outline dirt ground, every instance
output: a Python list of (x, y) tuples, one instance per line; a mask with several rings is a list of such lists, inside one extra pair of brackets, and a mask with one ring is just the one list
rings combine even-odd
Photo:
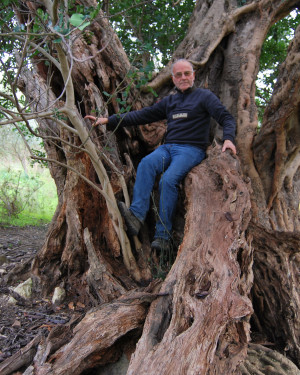
[(11, 289), (26, 280), (30, 274), (30, 265), (35, 255), (42, 247), (47, 231), (47, 226), (18, 228), (20, 227), (2, 227), (0, 224), (0, 363), (7, 359), (26, 345), (36, 336), (40, 334), (47, 336), (51, 329), (58, 324), (65, 324), (70, 318), (65, 311), (59, 311), (53, 307), (51, 301), (40, 298), (37, 294), (24, 303), (24, 300), (19, 300), (15, 305), (7, 301), (12, 296)]

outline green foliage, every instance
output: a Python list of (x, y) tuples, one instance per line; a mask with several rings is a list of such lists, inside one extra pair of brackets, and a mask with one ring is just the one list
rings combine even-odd
[[(45, 151), (43, 150), (45, 149), (37, 149), (31, 148), (32, 153), (37, 157), (42, 158), (46, 158), (47, 156)], [(32, 161), (31, 159), (31, 166), (33, 166), (35, 164), (39, 164), (41, 167), (48, 168), (48, 162), (44, 160), (33, 159)]]
[(53, 111), (53, 117), (58, 119), (61, 120), (67, 120), (66, 116), (63, 115), (59, 110), (60, 109), (54, 108)]
[(0, 26), (1, 30), (9, 29), (12, 25), (14, 16), (13, 5), (15, 2), (12, 0), (2, 0), (0, 6), (0, 16), (1, 14), (0, 21)]
[[(2, 0), (0, 6), (0, 32), (2, 36), (0, 39), (0, 44), (1, 52), (5, 53), (5, 59), (1, 58), (2, 70), (6, 73), (0, 77), (4, 86), (8, 80), (6, 77), (9, 73), (11, 81), (15, 78), (16, 64), (14, 50), (22, 51), (26, 37), (32, 42), (42, 48), (53, 56), (53, 44), (61, 43), (68, 39), (70, 34), (75, 29), (84, 30), (97, 15), (101, 6), (101, 1), (97, 7), (88, 7), (76, 5), (74, 1), (68, 1), (68, 9), (64, 8), (64, 3), (60, 1), (58, 11), (58, 18), (56, 24), (52, 25), (51, 20), (49, 15), (42, 6), (36, 9), (35, 15), (27, 8), (27, 4), (21, 5), (12, 0)], [(29, 66), (33, 63), (32, 58), (37, 57), (41, 58), (46, 61), (45, 55), (42, 57), (38, 50), (32, 45), (27, 45), (28, 52), (25, 64)]]
[(260, 60), (260, 64), (259, 79), (256, 92), (256, 102), (258, 109), (259, 119), (261, 122), (264, 111), (264, 109), (270, 100), (277, 77), (280, 65), (285, 60), (289, 43), (292, 38), (296, 29), (300, 22), (300, 12), (295, 10), (292, 14), (281, 20), (271, 27), (262, 48)]
[[(124, 90), (122, 83), (119, 88), (117, 88), (113, 94), (103, 91), (103, 93), (107, 98), (107, 104), (109, 104), (113, 98), (118, 104), (120, 109), (118, 113), (121, 114), (127, 112), (131, 110), (131, 105), (127, 105), (127, 100), (129, 93), (133, 86), (139, 89), (146, 85), (152, 77), (152, 73), (154, 69), (153, 62), (149, 61), (146, 66), (139, 69), (132, 69), (128, 72), (126, 77), (128, 81), (127, 85)], [(149, 92), (151, 92), (153, 96), (157, 96), (157, 93), (151, 88), (149, 88)], [(96, 110), (96, 114), (97, 116), (101, 114), (101, 111)]]
[[(12, 109), (14, 108), (11, 101), (9, 99), (2, 97), (0, 97), (0, 106), (8, 109)], [(5, 118), (4, 114), (0, 111), (0, 119), (4, 119)]]
[[(12, 0), (2, 0), (0, 6), (0, 32), (6, 36), (0, 38), (0, 47), (3, 55), (0, 59), (0, 68), (3, 73), (0, 80), (5, 89), (16, 77), (18, 71), (15, 57), (14, 48), (22, 52), (24, 45), (24, 37), (28, 36), (28, 41), (35, 44), (27, 44), (28, 54), (23, 63), (29, 67), (34, 63), (38, 64), (42, 61), (47, 67), (52, 64), (34, 45), (41, 47), (54, 58), (56, 58), (56, 44), (68, 41), (69, 36), (75, 29), (81, 31), (86, 43), (90, 45), (93, 34), (88, 27), (98, 14), (99, 10), (103, 9), (116, 30), (132, 64), (138, 70), (133, 70), (128, 73), (129, 85), (114, 94), (122, 112), (130, 110), (127, 101), (128, 94), (132, 87), (141, 88), (152, 78), (152, 72), (157, 68), (163, 66), (168, 62), (178, 45), (184, 37), (189, 26), (189, 21), (195, 5), (196, 0), (184, 0), (171, 2), (167, 0), (116, 0), (112, 2), (97, 1), (97, 7), (86, 6), (73, 0), (67, 2), (58, 2), (57, 23), (52, 25), (49, 14), (45, 12), (44, 7), (40, 6), (33, 15), (27, 7), (26, 2), (21, 4)], [(285, 57), (292, 30), (299, 24), (300, 18), (299, 13), (293, 12), (295, 14), (276, 23), (270, 30), (262, 51), (260, 63), (260, 79), (261, 85), (257, 85), (257, 103), (259, 110), (259, 118), (261, 119), (266, 104), (270, 99), (273, 88), (278, 72), (278, 68)], [(10, 101), (3, 96), (0, 100), (0, 106), (4, 108), (12, 108)], [(237, 0), (237, 6), (243, 6), (250, 2), (247, 0)], [(54, 116), (62, 121), (67, 120), (56, 110)], [(13, 5), (18, 7), (17, 18), (13, 9)], [(113, 97), (107, 93), (108, 101)], [(25, 101), (19, 100), (21, 104), (26, 105)], [(0, 118), (4, 117), (0, 110)]]
[(85, 20), (88, 19), (86, 18), (88, 17), (82, 14), (75, 13), (74, 15), (73, 13), (69, 21), (71, 25), (75, 26), (76, 27), (80, 30), (82, 30), (86, 27), (90, 25), (90, 22)]
[(26, 206), (34, 204), (34, 194), (40, 187), (39, 182), (33, 177), (29, 177), (25, 175), (22, 179), (21, 176), (21, 172), (15, 172), (10, 169), (5, 170), (7, 171), (2, 171), (0, 190), (0, 206), (1, 214), (7, 216), (12, 217), (16, 217), (24, 210)]
[(109, 15), (112, 17), (112, 22), (119, 37), (128, 56), (130, 61), (134, 61), (134, 65), (138, 67), (143, 66), (145, 61), (150, 61), (158, 63), (163, 66), (168, 62), (176, 48), (185, 36), (189, 21), (191, 15), (195, 4), (195, 0), (183, 0), (179, 2), (173, 3), (167, 0), (157, 0), (149, 1), (137, 0), (133, 2), (130, 0), (119, 0), (110, 3)]
[[(28, 160), (30, 157), (29, 151), (26, 147), (23, 139), (17, 130), (13, 125), (8, 125), (0, 127), (0, 157), (3, 164), (8, 165), (14, 162), (20, 162), (24, 167), (28, 165)], [(33, 135), (23, 123), (19, 123), (19, 128), (31, 149), (34, 155), (38, 156), (45, 157), (43, 141), (39, 138)], [(39, 162), (36, 160), (32, 160), (31, 165), (38, 163), (44, 166), (48, 165), (44, 162)], [(33, 123), (32, 126), (35, 131), (36, 125)]]
[(0, 170), (0, 219), (2, 224), (19, 225), (37, 225), (42, 223), (46, 223), (50, 221), (57, 205), (57, 196), (54, 181), (50, 178), (48, 170), (41, 173), (33, 173), (29, 176), (22, 172), (11, 168)]
[[(0, 6), (0, 33), (5, 34), (15, 31), (19, 31), (24, 32), (24, 25), (21, 30), (21, 26), (16, 22), (16, 17), (13, 7), (16, 3), (12, 0), (2, 0)], [(4, 67), (6, 71), (4, 76), (3, 74), (1, 78), (5, 83), (10, 78), (7, 75), (9, 71), (11, 75), (11, 67), (15, 66), (15, 57), (13, 53), (14, 50), (21, 50), (21, 45), (20, 41), (10, 34), (5, 37), (1, 36), (0, 41), (1, 59), (3, 65), (3, 53), (7, 53), (5, 60), (6, 63)]]

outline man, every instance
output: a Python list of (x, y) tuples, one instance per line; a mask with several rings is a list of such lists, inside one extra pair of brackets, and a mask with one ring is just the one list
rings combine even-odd
[(94, 125), (107, 124), (109, 130), (113, 130), (120, 124), (121, 126), (142, 125), (161, 120), (167, 119), (167, 129), (164, 144), (142, 159), (137, 169), (136, 181), (134, 186), (132, 203), (129, 210), (123, 202), (119, 202), (119, 208), (127, 226), (128, 234), (137, 235), (149, 209), (151, 192), (157, 175), (161, 175), (159, 186), (159, 218), (156, 224), (155, 235), (151, 247), (158, 250), (169, 249), (173, 217), (178, 197), (177, 187), (180, 182), (194, 166), (198, 165), (206, 157), (206, 149), (209, 143), (209, 130), (210, 118), (213, 117), (223, 128), (223, 142), (222, 152), (229, 148), (236, 155), (236, 149), (234, 144), (235, 128), (235, 121), (216, 96), (209, 90), (194, 87), (195, 74), (192, 64), (184, 59), (179, 59), (172, 66), (172, 78), (178, 93), (166, 97), (154, 105), (138, 111), (133, 111), (121, 116), (122, 120), (120, 123), (120, 116), (114, 115), (107, 118), (96, 118), (92, 116), (85, 117), (97, 122)]

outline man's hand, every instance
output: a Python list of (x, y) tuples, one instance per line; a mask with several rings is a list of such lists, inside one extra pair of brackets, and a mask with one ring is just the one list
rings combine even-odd
[(88, 115), (83, 118), (85, 119), (89, 119), (95, 122), (91, 125), (94, 127), (95, 127), (99, 125), (103, 125), (108, 123), (108, 118), (98, 117), (99, 118), (89, 115)]
[(227, 150), (225, 149), (230, 149), (232, 151), (235, 156), (236, 154), (236, 148), (234, 144), (229, 140), (225, 140), (222, 148), (222, 152), (224, 152)]

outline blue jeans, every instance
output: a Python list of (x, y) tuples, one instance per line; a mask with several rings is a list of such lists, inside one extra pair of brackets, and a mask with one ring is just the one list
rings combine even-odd
[(161, 178), (159, 184), (159, 219), (156, 224), (155, 238), (160, 238), (169, 239), (171, 235), (172, 221), (176, 206), (178, 197), (178, 185), (192, 168), (200, 163), (204, 159), (206, 154), (204, 150), (194, 146), (183, 144), (165, 144), (160, 146), (150, 154), (142, 159), (137, 169), (136, 181), (134, 186), (132, 203), (130, 207), (131, 212), (140, 220), (144, 221), (149, 210), (151, 193), (155, 182), (156, 176), (161, 174)]

